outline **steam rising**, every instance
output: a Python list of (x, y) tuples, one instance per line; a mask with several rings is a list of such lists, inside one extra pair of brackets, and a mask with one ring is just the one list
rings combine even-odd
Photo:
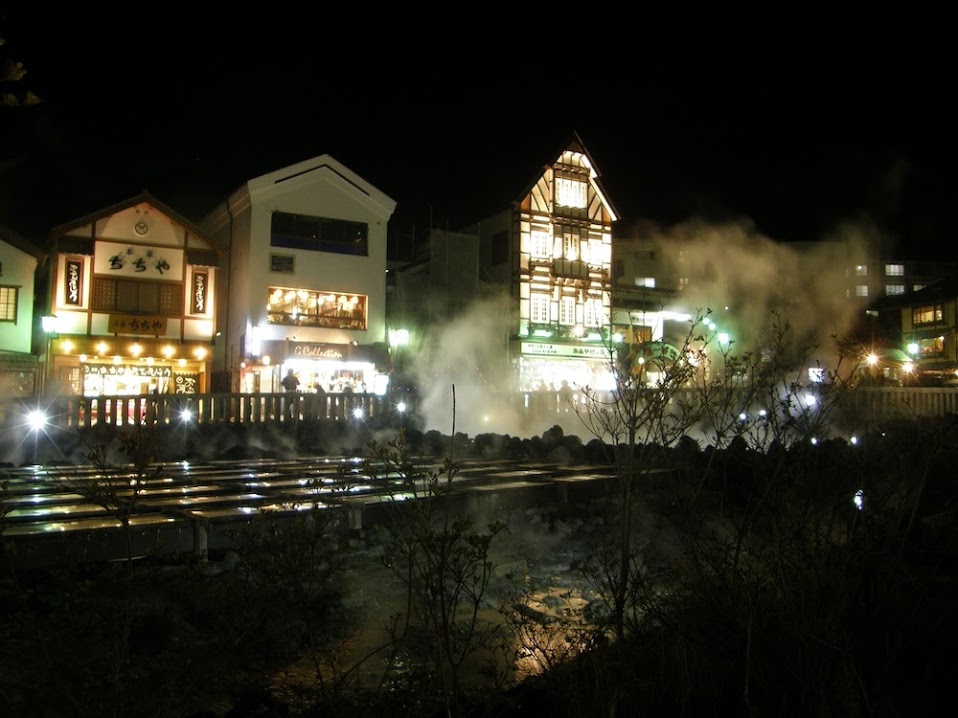
[[(789, 325), (796, 348), (815, 348), (811, 356), (827, 368), (835, 365), (837, 338), (846, 338), (865, 309), (854, 296), (854, 278), (849, 269), (867, 262), (871, 243), (867, 227), (842, 226), (826, 240), (804, 244), (781, 244), (756, 232), (749, 223), (710, 224), (691, 220), (668, 229), (646, 227), (641, 238), (654, 244), (664, 266), (671, 266), (676, 276), (689, 278), (687, 288), (677, 293), (665, 309), (693, 314), (710, 308), (712, 321), (732, 338), (731, 354), (760, 351), (767, 343), (776, 315)], [(496, 433), (527, 437), (538, 435), (556, 423), (567, 432), (588, 438), (576, 416), (553, 415), (544, 425), (532, 424), (527, 411), (516, 411), (521, 400), (513, 390), (515, 367), (505, 364), (506, 344), (515, 331), (515, 312), (505, 294), (483, 297), (454, 320), (431, 329), (415, 362), (424, 428), (449, 434), (453, 427), (453, 385), (455, 389), (455, 431), (469, 434)]]

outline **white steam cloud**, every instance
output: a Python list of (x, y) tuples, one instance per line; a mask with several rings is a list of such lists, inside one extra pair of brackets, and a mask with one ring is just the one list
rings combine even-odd
[[(766, 347), (776, 315), (789, 325), (796, 348), (816, 348), (810, 356), (827, 368), (835, 365), (837, 338), (846, 338), (863, 315), (864, 307), (854, 296), (854, 266), (866, 263), (874, 248), (874, 231), (866, 225), (844, 224), (823, 240), (801, 244), (778, 243), (756, 231), (748, 222), (713, 224), (691, 220), (668, 229), (645, 227), (641, 238), (653, 241), (665, 264), (688, 281), (687, 289), (677, 293), (666, 308), (696, 314), (699, 310), (712, 309), (711, 320), (732, 338), (732, 354), (740, 355)], [(538, 435), (555, 424), (587, 441), (590, 437), (575, 415), (550, 417), (546, 424), (532, 424), (528, 412), (515, 411), (519, 399), (513, 390), (516, 368), (507, 363), (507, 342), (515, 330), (515, 312), (504, 290), (502, 294), (488, 296), (472, 304), (461, 316), (441, 326), (433, 326), (413, 364), (419, 390), (419, 411), (426, 429), (448, 434), (454, 429), (467, 434), (494, 433), (524, 437)], [(453, 386), (455, 390), (455, 418), (453, 414)]]

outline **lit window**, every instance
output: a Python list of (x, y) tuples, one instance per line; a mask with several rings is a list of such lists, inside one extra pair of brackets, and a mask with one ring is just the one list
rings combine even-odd
[(913, 286), (913, 292), (917, 292), (921, 290), (926, 286), (922, 284), (916, 284), (914, 285)]
[(556, 203), (560, 206), (579, 208), (586, 208), (586, 183), (568, 178), (556, 178)]
[(16, 322), (17, 315), (18, 287), (0, 286), (0, 321), (9, 322)]
[(601, 320), (603, 307), (601, 299), (595, 298), (590, 298), (585, 301), (584, 308), (584, 325), (588, 327), (597, 327), (601, 325)]
[(860, 285), (856, 285), (855, 292), (857, 297), (868, 297), (868, 286), (863, 284), (858, 284)]
[(856, 265), (855, 272), (856, 276), (868, 276), (868, 269), (867, 265)]
[(610, 254), (606, 252), (606, 247), (601, 239), (590, 239), (587, 244), (588, 248), (588, 255), (582, 258), (593, 266), (603, 265), (609, 263), (611, 259)]
[(360, 330), (366, 330), (367, 296), (346, 293), (324, 292), (270, 286), (267, 301), (267, 319), (270, 324)]
[(563, 251), (565, 259), (572, 261), (579, 259), (579, 238), (575, 235), (566, 233), (563, 238)]
[(680, 277), (678, 280), (678, 287), (680, 291), (687, 289), (689, 285), (689, 277)]
[(928, 306), (913, 308), (913, 315), (912, 319), (914, 325), (933, 324), (943, 322), (943, 309), (942, 305), (930, 305)]
[(925, 356), (939, 354), (943, 353), (944, 345), (944, 338), (940, 336), (925, 339), (921, 339), (918, 343), (918, 352), (920, 356)]
[(905, 294), (905, 285), (901, 284), (890, 284), (885, 286), (885, 294), (890, 296), (893, 295), (901, 295)]
[(560, 324), (565, 325), (575, 325), (575, 313), (576, 301), (574, 297), (562, 297), (559, 306), (560, 313), (559, 320)]
[(551, 239), (547, 232), (533, 230), (530, 237), (531, 251), (531, 256), (535, 258), (551, 258), (552, 254)]
[(655, 277), (639, 277), (635, 279), (635, 285), (642, 287), (655, 288)]
[(904, 264), (885, 264), (885, 276), (904, 276)]
[(549, 310), (550, 304), (550, 298), (548, 294), (533, 293), (530, 298), (530, 319), (533, 324), (547, 324), (550, 320), (550, 314)]

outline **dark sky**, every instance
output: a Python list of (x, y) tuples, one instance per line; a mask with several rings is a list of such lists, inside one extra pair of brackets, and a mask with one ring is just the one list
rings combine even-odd
[(597, 163), (606, 189), (622, 217), (618, 233), (645, 219), (666, 225), (689, 219), (750, 219), (759, 231), (783, 241), (818, 239), (842, 220), (869, 221), (906, 248), (910, 258), (956, 258), (955, 179), (953, 25), (945, 10), (904, 10), (875, 3), (864, 13), (811, 12), (799, 3), (771, 10), (754, 7), (703, 16), (692, 5), (658, 13), (591, 6), (575, 17), (542, 20), (513, 10), (471, 16), (456, 6), (448, 14), (416, 15), (411, 7), (390, 15), (279, 3), (250, 14), (240, 4), (199, 10), (174, 3), (147, 7), (102, 3), (69, 9), (42, 3), (23, 3), (0, 14), (3, 56), (22, 61), (30, 72), (24, 82), (45, 100), (38, 108), (2, 111), (3, 146), (0, 152), (0, 222), (39, 239), (52, 227), (147, 190), (194, 221), (245, 180), (327, 152), (400, 203), (390, 225), (393, 236), (429, 225), (455, 227), (498, 211), (516, 198), (575, 130)]

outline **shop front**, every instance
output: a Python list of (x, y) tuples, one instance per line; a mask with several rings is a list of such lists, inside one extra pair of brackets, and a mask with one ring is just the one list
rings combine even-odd
[(521, 341), (518, 343), (519, 355), (519, 390), (525, 392), (558, 390), (564, 381), (573, 387), (589, 387), (596, 390), (609, 391), (615, 389), (609, 348), (603, 345), (575, 343)]
[(388, 392), (390, 373), (389, 355), (385, 345), (358, 345), (322, 342), (263, 341), (259, 355), (245, 359), (240, 368), (240, 393), (270, 393), (283, 391), (281, 382), (291, 368), (299, 383), (299, 391), (309, 393), (362, 393), (384, 395)]
[(209, 353), (208, 345), (201, 343), (172, 343), (159, 340), (109, 339), (59, 337), (52, 341), (50, 348), (52, 391), (63, 395), (102, 396), (139, 396), (153, 394), (195, 394), (207, 391), (208, 366), (206, 359)]

